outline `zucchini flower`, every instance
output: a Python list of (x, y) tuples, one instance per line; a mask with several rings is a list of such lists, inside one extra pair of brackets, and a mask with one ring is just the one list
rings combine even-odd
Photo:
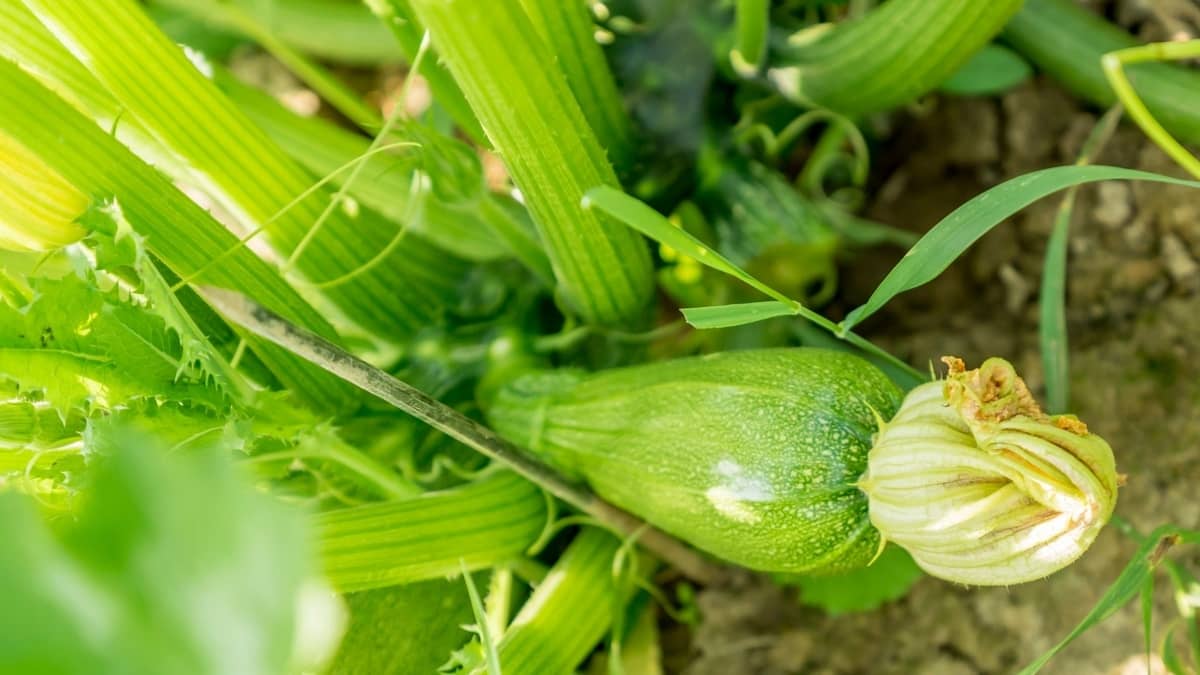
[(979, 369), (967, 371), (960, 359), (946, 357), (949, 373), (945, 381), (926, 384), (912, 389), (891, 421), (881, 425), (859, 486), (869, 497), (869, 519), (885, 538), (905, 548), (925, 571), (940, 578), (972, 585), (1008, 585), (1042, 578), (1068, 565), (1084, 553), (1112, 514), (1119, 482), (1110, 446), (1072, 415), (1044, 415), (1011, 364), (999, 358), (988, 359)]
[(76, 222), (90, 206), (90, 199), (18, 141), (0, 132), (0, 249), (20, 251), (47, 251), (71, 244), (83, 237), (87, 231)]

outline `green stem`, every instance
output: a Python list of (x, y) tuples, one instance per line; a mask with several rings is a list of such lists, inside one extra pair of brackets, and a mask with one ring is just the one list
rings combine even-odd
[(387, 402), (476, 451), (510, 468), (547, 491), (614, 530), (626, 535), (637, 534), (644, 547), (696, 580), (711, 581), (718, 578), (718, 569), (677, 539), (652, 527), (600, 498), (584, 485), (568, 480), (551, 467), (498, 435), (490, 429), (410, 385), (371, 365), (314, 334), (295, 325), (238, 293), (209, 287), (201, 294), (228, 319), (279, 345)]
[[(155, 160), (164, 155), (183, 165), (180, 180), (207, 192), (247, 229), (262, 233), (283, 258), (303, 240), (328, 203), (326, 190), (310, 190), (311, 178), (210, 83), (175, 44), (162, 34), (133, 0), (95, 0), (85, 3), (63, 3), (52, 0), (26, 0), (26, 4), (62, 44), (25, 45), (22, 54), (39, 61), (38, 49), (69, 49), (107, 91), (108, 104), (143, 126), (154, 140), (149, 153)], [(315, 290), (311, 284), (339, 277), (371, 260), (395, 238), (396, 228), (371, 209), (350, 212), (340, 209), (332, 211), (310, 250), (297, 266), (302, 289), (343, 327), (385, 343), (402, 341), (437, 319), (457, 292), (467, 265), (421, 239), (407, 238), (390, 253), (387, 262), (340, 285)], [(118, 44), (112, 40), (113, 34), (123, 36)], [(10, 37), (24, 44), (25, 36)]]
[(277, 59), (337, 110), (360, 127), (369, 130), (378, 130), (382, 123), (379, 113), (368, 106), (353, 92), (326, 71), (288, 43), (252, 13), (237, 5), (209, 0), (158, 0), (159, 3), (177, 9), (205, 22), (239, 32), (257, 43)]
[[(1118, 101), (1105, 75), (1102, 60), (1107, 53), (1138, 46), (1138, 41), (1123, 30), (1081, 7), (1071, 0), (1028, 0), (1005, 28), (1003, 37), (1035, 65), (1058, 80), (1075, 93), (1106, 109)], [(1128, 68), (1128, 78), (1143, 100), (1148, 111), (1169, 131), (1187, 143), (1200, 144), (1200, 73), (1171, 64), (1144, 63)]]
[(223, 10), (228, 9), (245, 15), (290, 47), (320, 59), (359, 65), (376, 65), (381, 62), (396, 62), (401, 60), (402, 54), (389, 33), (369, 11), (359, 3), (336, 0), (292, 0), (263, 2), (255, 0), (152, 0), (152, 4), (173, 8), (193, 15), (213, 27), (242, 33), (242, 27)]
[[(621, 542), (603, 529), (588, 528), (579, 534), (514, 619), (511, 626), (497, 646), (504, 675), (532, 675), (573, 672), (609, 629), (614, 619), (614, 603), (623, 607), (627, 594), (613, 574), (613, 561)], [(580, 607), (587, 607), (588, 611), (580, 612)], [(619, 596), (621, 603), (612, 602)]]
[[(476, 144), (483, 147), (488, 146), (488, 139), (454, 79), (442, 64), (435, 59), (429, 59), (418, 69), (418, 73), (428, 82), (435, 100), (450, 116), (461, 130)], [(425, 31), (409, 4), (409, 0), (364, 0), (365, 4), (392, 32), (395, 41), (410, 62), (414, 59), (420, 47)]]
[(1129, 115), (1156, 144), (1181, 166), (1195, 177), (1200, 178), (1200, 160), (1174, 139), (1149, 110), (1134, 88), (1123, 66), (1148, 62), (1186, 59), (1200, 56), (1200, 39), (1178, 43), (1156, 43), (1110, 52), (1103, 57), (1102, 64), (1105, 74), (1115, 94)]
[(768, 69), (768, 78), (785, 97), (802, 104), (828, 108), (846, 115), (860, 115), (889, 109), (913, 100), (931, 90), (955, 72), (980, 48), (996, 35), (1021, 4), (1022, 0), (969, 1), (965, 0), (890, 0), (860, 19), (841, 23), (809, 44), (795, 46), (779, 61), (783, 64)]
[(321, 439), (320, 443), (315, 442), (303, 443), (296, 448), (252, 456), (244, 461), (251, 463), (260, 463), (290, 459), (312, 459), (330, 461), (346, 468), (373, 484), (385, 498), (396, 500), (409, 499), (420, 495), (424, 492), (419, 486), (383, 465), (368, 455), (344, 443)]
[(583, 2), (556, 0), (520, 0), (527, 15), (552, 53), (587, 121), (619, 174), (628, 169), (633, 155), (632, 136), (632, 124), (626, 111), (618, 88), (601, 49), (594, 37), (594, 27)]
[(742, 77), (752, 77), (758, 72), (765, 60), (769, 30), (770, 4), (767, 0), (737, 0), (735, 29), (736, 37), (736, 45), (730, 55), (732, 66)]
[(617, 186), (617, 178), (561, 72), (552, 67), (553, 57), (516, 0), (481, 2), (474, 0), (412, 0), (413, 9), (432, 33), (435, 46), (447, 63), (529, 207), (571, 309), (593, 323), (611, 324), (641, 321), (653, 296), (653, 278), (648, 249), (640, 237), (610, 220), (580, 207), (584, 191), (598, 185)]
[(494, 472), (491, 476), (459, 488), (425, 494), (417, 498), (366, 505), (326, 512), (316, 516), (324, 572), (339, 591), (350, 592), (456, 575), (460, 572), (460, 559), (470, 571), (490, 567), (522, 554), (538, 537), (546, 521), (545, 499), (535, 486), (510, 472)]

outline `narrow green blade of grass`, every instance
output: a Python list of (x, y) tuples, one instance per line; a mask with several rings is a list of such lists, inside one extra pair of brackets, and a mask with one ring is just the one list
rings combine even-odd
[(799, 316), (857, 347), (888, 362), (917, 381), (924, 381), (927, 377), (867, 340), (841, 327), (822, 315), (787, 297), (775, 289), (757, 279), (680, 228), (645, 203), (617, 189), (607, 186), (598, 186), (588, 191), (583, 200), (584, 208), (595, 208), (601, 210), (628, 226), (704, 265), (738, 279), (774, 299), (774, 303), (748, 303), (707, 308), (687, 308), (685, 314), (697, 327), (710, 328), (735, 326), (787, 315)]
[(321, 513), (317, 518), (324, 569), (331, 583), (341, 591), (352, 592), (455, 575), (460, 572), (460, 559), (471, 570), (482, 569), (522, 554), (539, 537), (546, 523), (546, 498), (537, 487), (511, 472), (497, 472), (472, 484), (401, 501), (378, 503)]
[[(371, 210), (327, 209), (329, 194), (323, 190), (308, 192), (312, 179), (233, 106), (131, 0), (102, 0), (86, 3), (62, 3), (51, 0), (26, 0), (26, 5), (110, 92), (127, 115), (141, 123), (164, 148), (187, 163), (190, 181), (208, 192), (250, 230), (269, 224), (265, 237), (285, 258), (310, 237), (310, 229), (324, 217), (324, 224), (295, 265), (308, 298), (329, 305), (336, 320), (383, 341), (403, 339), (435, 320), (446, 303), (457, 297), (459, 281), (467, 265), (419, 239), (401, 238), (396, 227)], [(312, 285), (349, 274), (383, 253), (387, 255), (385, 262), (340, 284), (317, 291)]]
[(1062, 166), (1032, 172), (1005, 182), (977, 196), (956, 209), (929, 230), (892, 270), (863, 305), (853, 310), (840, 324), (845, 330), (854, 327), (876, 312), (897, 295), (920, 286), (934, 279), (971, 245), (994, 227), (1024, 207), (1050, 194), (1075, 185), (1108, 180), (1140, 180), (1173, 184), (1200, 188), (1200, 182), (1183, 180), (1149, 172), (1106, 166)]
[[(1043, 365), (1048, 413), (1059, 414), (1067, 412), (1070, 394), (1068, 336), (1066, 321), (1066, 278), (1068, 238), (1078, 186), (1069, 188), (1060, 205), (1047, 246), (1043, 264), (1042, 282), (1039, 292), (1039, 344)], [(1089, 165), (1111, 137), (1122, 115), (1122, 110), (1120, 105), (1112, 107), (1094, 126), (1080, 151), (1076, 166)]]
[[(0, 88), (12, 99), (0, 108), (0, 131), (20, 140), (22, 144), (96, 202), (116, 197), (126, 219), (146, 238), (148, 249), (179, 275), (192, 274), (237, 243), (233, 235), (152, 168), (137, 159), (126, 148), (9, 61), (0, 58)], [(220, 265), (209, 268), (201, 279), (209, 283), (239, 290), (309, 329), (331, 339), (335, 337), (332, 327), (269, 266), (248, 250), (238, 249)], [(251, 337), (250, 344), (275, 376), (318, 410), (343, 410), (359, 398), (347, 384), (281, 349)]]
[(578, 535), (522, 608), (497, 646), (504, 675), (535, 675), (573, 672), (608, 631), (613, 621), (613, 597), (622, 592), (613, 572), (613, 561), (621, 544), (611, 533), (595, 528), (588, 528)]
[(1144, 539), (1125, 568), (1088, 614), (1064, 639), (1020, 671), (1020, 675), (1035, 675), (1056, 655), (1077, 637), (1092, 627), (1106, 619), (1123, 607), (1141, 592), (1144, 585), (1166, 551), (1173, 542), (1180, 540), (1190, 543), (1200, 542), (1200, 532), (1186, 531), (1174, 526), (1164, 526), (1157, 529)]
[(1039, 339), (1045, 382), (1047, 411), (1053, 414), (1061, 414), (1067, 411), (1070, 396), (1068, 337), (1065, 314), (1067, 247), (1076, 191), (1073, 187), (1064, 199), (1057, 213), (1045, 255), (1041, 285), (1039, 291)]
[(598, 208), (652, 239), (673, 248), (681, 254), (692, 258), (704, 265), (738, 279), (755, 289), (794, 309), (799, 304), (755, 278), (717, 252), (709, 248), (681, 228), (677, 227), (650, 206), (613, 187), (602, 185), (589, 190), (584, 197), (583, 204), (585, 209)]
[(1140, 601), (1142, 617), (1147, 672), (1150, 672), (1152, 652), (1152, 636), (1154, 601), (1154, 575), (1150, 574), (1144, 581), (1140, 595)]
[[(448, 113), (458, 127), (475, 143), (486, 148), (489, 143), (479, 122), (455, 80), (439, 59), (426, 58), (417, 71), (428, 82), (435, 101)], [(420, 48), (425, 31), (411, 7), (409, 0), (364, 0), (364, 2), (383, 24), (390, 28), (394, 39), (409, 62), (413, 61)]]
[[(1172, 626), (1166, 632), (1163, 638), (1161, 653), (1161, 658), (1164, 666), (1170, 675), (1189, 675), (1189, 670), (1177, 650), (1174, 643), (1176, 627)], [(1146, 671), (1148, 673), (1154, 672), (1148, 663)]]
[(638, 323), (644, 319), (653, 295), (653, 274), (648, 248), (641, 238), (619, 224), (580, 206), (584, 191), (598, 185), (617, 186), (617, 178), (562, 74), (554, 67), (552, 55), (516, 0), (481, 2), (474, 0), (412, 0), (411, 4), (459, 84), (529, 207), (569, 306), (589, 322), (604, 324)]
[(779, 301), (763, 301), (728, 305), (685, 308), (681, 310), (687, 322), (698, 329), (714, 329), (738, 326), (784, 316), (793, 316), (797, 313), (793, 305)]
[(627, 168), (633, 156), (632, 137), (632, 124), (604, 55), (594, 37), (595, 29), (585, 3), (556, 0), (521, 0), (526, 13), (552, 53), (587, 121), (619, 175)]

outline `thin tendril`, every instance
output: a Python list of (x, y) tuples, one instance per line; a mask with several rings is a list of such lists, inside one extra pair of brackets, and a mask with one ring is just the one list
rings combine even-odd
[(307, 286), (319, 289), (326, 289), (343, 284), (372, 269), (387, 258), (403, 241), (411, 223), (423, 207), (424, 193), (422, 188), (424, 174), (419, 172), (414, 174), (410, 189), (410, 198), (403, 222), (396, 234), (383, 249), (369, 260), (357, 267), (335, 278), (319, 282), (307, 282), (299, 280), (292, 281), (297, 285)]
[[(349, 189), (360, 173), (365, 163), (359, 162), (354, 167), (347, 180), (343, 183), (309, 230), (297, 245), (283, 265), (282, 272), (286, 274), (292, 269), (335, 209), (342, 203)], [(383, 127), (374, 139), (368, 151), (374, 148), (390, 135), (394, 127), (404, 115), (404, 104), (415, 77), (408, 77), (404, 81), (394, 106)], [(410, 66), (409, 73), (418, 73), (430, 44), (429, 34), (426, 30), (419, 48)]]
[(268, 229), (273, 223), (302, 201), (346, 171), (365, 162), (369, 157), (403, 147), (420, 147), (419, 143), (405, 141), (392, 143), (370, 149), (359, 156), (341, 165), (299, 194), (256, 228), (241, 238), (233, 245), (188, 275), (184, 276), (169, 289), (173, 292), (177, 292), (187, 285), (192, 283), (208, 270), (242, 248), (251, 240)]

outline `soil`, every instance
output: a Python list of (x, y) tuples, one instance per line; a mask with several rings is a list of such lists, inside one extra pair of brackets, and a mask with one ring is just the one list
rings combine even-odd
[[(1128, 481), (1121, 491), (1116, 513), (1143, 534), (1164, 523), (1200, 528), (1200, 338), (1200, 200), (1191, 189), (1114, 181), (1081, 189), (1070, 236), (1067, 309), (1070, 335), (1071, 409), (1111, 443)], [(668, 671), (690, 675), (824, 673), (965, 675), (1016, 672), (1070, 632), (1123, 569), (1137, 543), (1109, 526), (1082, 560), (1044, 581), (1008, 588), (969, 589), (930, 578), (920, 580), (905, 598), (866, 614), (828, 616), (797, 603), (797, 592), (750, 575), (698, 593), (702, 618), (685, 649), (668, 649)], [(877, 161), (875, 199), (867, 211), (871, 218), (921, 232), (964, 201), (1002, 180), (1042, 167), (1073, 163), (1098, 114), (1046, 79), (1036, 79), (996, 99), (935, 99), (921, 112), (904, 115)], [(1045, 245), (1062, 197), (1051, 196), (993, 230), (935, 282), (901, 296), (862, 329), (868, 337), (913, 363), (935, 362), (943, 354), (959, 355), (971, 366), (994, 354), (1011, 360), (1040, 397), (1043, 381), (1037, 338), (1038, 293)], [(1136, 601), (1065, 648), (1043, 673), (1146, 673), (1141, 612)], [(1097, 162), (1182, 175), (1136, 128), (1126, 124), (1112, 138)], [(850, 262), (843, 271), (841, 306), (860, 304), (899, 257), (894, 251), (872, 251)], [(1160, 644), (1171, 620), (1179, 616), (1165, 578), (1155, 593), (1154, 645)], [(1137, 2), (1112, 8), (1128, 23), (1143, 22), (1142, 32), (1163, 34)], [(1200, 571), (1200, 551), (1180, 547), (1169, 555), (1191, 569)], [(669, 642), (683, 639), (678, 630), (667, 634)], [(1166, 672), (1155, 657), (1151, 672)]]

